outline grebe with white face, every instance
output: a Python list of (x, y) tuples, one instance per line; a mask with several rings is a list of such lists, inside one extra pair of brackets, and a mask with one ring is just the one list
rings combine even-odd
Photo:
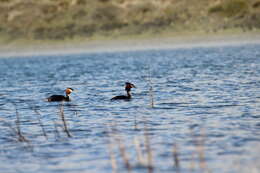
[(67, 88), (65, 91), (66, 96), (65, 94), (65, 96), (61, 95), (53, 95), (47, 98), (47, 101), (50, 102), (55, 102), (66, 101), (70, 101), (69, 95), (72, 93), (73, 89), (71, 88)]
[(111, 100), (130, 100), (131, 98), (131, 93), (130, 95), (131, 88), (136, 88), (134, 84), (127, 82), (125, 84), (125, 90), (127, 93), (127, 95), (122, 95), (113, 97)]

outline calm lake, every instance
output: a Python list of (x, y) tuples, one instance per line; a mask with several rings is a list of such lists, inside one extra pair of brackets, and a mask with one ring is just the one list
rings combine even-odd
[[(70, 54), (59, 56), (52, 55), (4, 58), (0, 59), (0, 173), (7, 173), (87, 173), (100, 173), (113, 172), (110, 157), (114, 156), (118, 173), (127, 172), (120, 150), (123, 146), (131, 168), (129, 172), (147, 173), (147, 167), (138, 162), (136, 140), (140, 143), (141, 151), (145, 161), (147, 157), (146, 139), (149, 138), (149, 144), (151, 149), (153, 172), (199, 172), (208, 171), (217, 173), (222, 172), (234, 173), (241, 172), (260, 172), (260, 44), (249, 44), (245, 45), (208, 47), (201, 48), (133, 51), (102, 53)], [(45, 98), (53, 94), (63, 94), (67, 86), (75, 89), (71, 96), (72, 101), (63, 103), (65, 121), (71, 137), (64, 133), (64, 127), (60, 113), (61, 103), (46, 102)], [(132, 101), (109, 101), (113, 96), (125, 94), (124, 82), (132, 82), (137, 88), (132, 89)], [(27, 142), (19, 142), (17, 133), (17, 125)], [(173, 152), (174, 144), (179, 164), (179, 171), (174, 163)], [(154, 107), (150, 106), (153, 98)]]

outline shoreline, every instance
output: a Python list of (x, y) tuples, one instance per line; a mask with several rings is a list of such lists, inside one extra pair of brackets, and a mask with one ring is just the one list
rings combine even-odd
[(235, 46), (249, 44), (260, 44), (260, 32), (250, 32), (246, 33), (235, 33), (197, 34), (179, 34), (181, 35), (173, 34), (175, 35), (168, 34), (156, 35), (152, 38), (151, 36), (145, 37), (139, 37), (134, 36), (131, 38), (105, 39), (83, 40), (78, 41), (73, 40), (69, 40), (61, 42), (53, 42), (43, 41), (45, 42), (34, 41), (27, 43), (13, 43), (5, 45), (0, 44), (0, 58), (19, 57), (32, 56), (40, 56), (74, 54), (95, 53), (112, 52), (133, 51), (148, 50), (171, 49), (184, 49), (202, 47), (232, 46)]

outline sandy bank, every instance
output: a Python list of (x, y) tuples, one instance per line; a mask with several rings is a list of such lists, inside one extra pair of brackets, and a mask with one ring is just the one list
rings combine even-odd
[(61, 43), (45, 43), (47, 42), (39, 43), (26, 43), (17, 45), (17, 44), (0, 45), (0, 57), (20, 57), (27, 56), (50, 55), (77, 54), (84, 53), (95, 53), (106, 52), (127, 51), (146, 50), (167, 49), (189, 48), (202, 47), (229, 46), (233, 46), (249, 44), (260, 44), (260, 33), (245, 33), (241, 34), (204, 35), (195, 35), (189, 36), (190, 35), (174, 36), (157, 36), (153, 38), (144, 38), (107, 40), (97, 40), (74, 42), (75, 41), (69, 42), (69, 41)]

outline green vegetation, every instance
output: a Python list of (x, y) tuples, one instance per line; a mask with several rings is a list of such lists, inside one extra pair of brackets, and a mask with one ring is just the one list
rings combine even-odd
[(59, 40), (79, 38), (91, 38), (96, 36), (109, 37), (114, 37), (130, 35), (138, 35), (149, 32), (152, 33), (160, 33), (165, 31), (178, 32), (182, 31), (187, 32), (199, 31), (208, 32), (215, 32), (228, 29), (239, 28), (245, 30), (260, 29), (260, 0), (166, 0), (0, 0), (0, 38), (7, 40), (27, 39), (30, 40)]

